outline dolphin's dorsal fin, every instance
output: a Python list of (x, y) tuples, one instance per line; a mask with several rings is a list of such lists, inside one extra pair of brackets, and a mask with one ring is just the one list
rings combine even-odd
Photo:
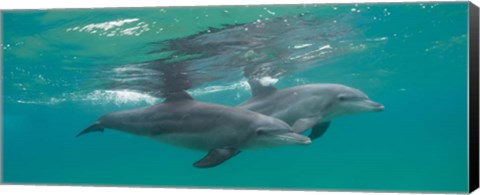
[(193, 100), (193, 98), (185, 91), (181, 90), (181, 91), (170, 92), (165, 94), (165, 102), (179, 101), (182, 100)]
[(273, 86), (270, 84), (266, 85), (262, 85), (258, 79), (249, 79), (248, 82), (250, 86), (252, 95), (252, 97), (259, 96), (269, 95), (277, 91), (277, 88)]

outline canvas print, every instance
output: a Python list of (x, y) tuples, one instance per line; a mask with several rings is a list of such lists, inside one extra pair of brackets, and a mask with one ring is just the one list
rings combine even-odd
[(429, 3), (388, 3), (212, 6), (84, 9), (2, 10), (3, 154), (3, 183), (14, 184), (175, 187), (352, 191), (439, 192), (468, 193), (468, 22), (469, 4), (465, 2)]

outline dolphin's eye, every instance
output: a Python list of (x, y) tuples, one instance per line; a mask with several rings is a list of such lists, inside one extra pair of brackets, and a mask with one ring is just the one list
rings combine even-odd
[(337, 98), (341, 101), (344, 101), (348, 99), (347, 96), (341, 95)]
[(266, 135), (267, 133), (267, 131), (263, 130), (258, 130), (256, 131), (257, 135)]

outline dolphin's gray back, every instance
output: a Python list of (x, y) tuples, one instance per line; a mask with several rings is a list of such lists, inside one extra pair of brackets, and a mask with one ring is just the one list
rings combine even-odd
[[(333, 84), (310, 84), (306, 85), (298, 86), (280, 90), (277, 90), (270, 94), (258, 96), (253, 96), (248, 100), (238, 106), (255, 112), (281, 119), (291, 125), (297, 119), (296, 117), (290, 118), (288, 117), (293, 115), (291, 112), (299, 112), (308, 116), (308, 113), (302, 113), (312, 109), (316, 112), (320, 112), (326, 108), (336, 93), (335, 89), (341, 85)], [(289, 113), (285, 113), (286, 108), (289, 108)], [(302, 102), (306, 102), (304, 106), (300, 106)], [(308, 102), (310, 97), (313, 101)], [(294, 110), (296, 106), (298, 110)]]
[[(199, 102), (191, 100), (185, 100), (159, 104), (149, 107), (126, 111), (116, 112), (108, 114), (101, 118), (100, 121), (106, 128), (114, 129), (134, 134), (151, 137), (168, 138), (161, 141), (169, 142), (170, 141), (174, 142), (180, 135), (182, 139), (189, 138), (192, 140), (187, 147), (200, 149), (215, 144), (221, 145), (225, 143), (207, 143), (211, 140), (228, 140), (230, 145), (234, 145), (245, 144), (244, 141), (255, 133), (255, 121), (265, 118), (270, 118), (250, 111), (238, 108), (234, 108), (218, 105)], [(213, 139), (217, 136), (223, 137), (221, 139)]]
[(190, 132), (201, 131), (213, 127), (222, 126), (226, 121), (230, 122), (225, 126), (244, 126), (250, 121), (255, 119), (245, 111), (240, 109), (236, 109), (232, 110), (227, 107), (203, 103), (195, 101), (185, 100), (187, 101), (179, 101), (172, 103), (164, 103), (148, 107), (125, 111), (116, 112), (108, 114), (101, 118), (100, 121), (108, 128), (123, 130), (124, 129), (130, 129), (133, 127), (140, 127), (137, 133), (158, 134), (177, 132)]

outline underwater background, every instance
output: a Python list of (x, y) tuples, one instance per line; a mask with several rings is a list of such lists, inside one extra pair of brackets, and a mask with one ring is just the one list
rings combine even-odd
[[(321, 190), (451, 192), (468, 192), (467, 135), (467, 96), (468, 2), (453, 3), (347, 4), (235, 6), (44, 10), (34, 11), (3, 11), (2, 31), (3, 147), (3, 182), (11, 184), (45, 184), (186, 187)], [(292, 146), (246, 151), (217, 167), (209, 169), (194, 168), (191, 164), (206, 154), (181, 148), (111, 130), (76, 138), (77, 134), (105, 113), (152, 105), (162, 101), (161, 93), (168, 85), (187, 90), (196, 100), (236, 107), (251, 96), (245, 75), (278, 78), (275, 86), (281, 89), (311, 83), (338, 83), (360, 89), (372, 99), (385, 105), (383, 112), (354, 115), (334, 120), (326, 134), (308, 146)], [(172, 75), (178, 80), (188, 81), (171, 85), (166, 82), (172, 68), (183, 72)]]

